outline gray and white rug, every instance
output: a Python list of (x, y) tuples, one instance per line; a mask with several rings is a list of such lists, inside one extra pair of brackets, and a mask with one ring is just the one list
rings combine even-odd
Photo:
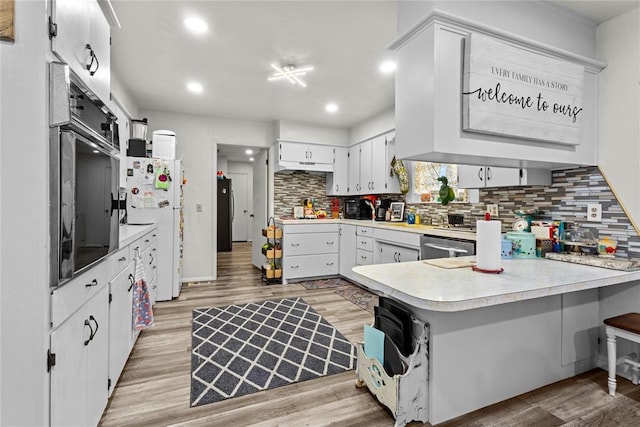
[(327, 375), (339, 373), (355, 368), (355, 351), (351, 343), (301, 298), (270, 300), (261, 302), (193, 310), (192, 339), (191, 406), (197, 406)]

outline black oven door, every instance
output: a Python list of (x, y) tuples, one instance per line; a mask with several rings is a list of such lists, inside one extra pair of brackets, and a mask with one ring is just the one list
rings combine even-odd
[(52, 189), (57, 195), (52, 194), (52, 218), (56, 219), (52, 224), (52, 251), (57, 250), (57, 256), (53, 256), (55, 276), (54, 285), (61, 284), (95, 263), (101, 260), (108, 254), (118, 249), (119, 231), (119, 221), (118, 204), (113, 201), (118, 199), (119, 160), (114, 154), (100, 146), (99, 141), (94, 141), (78, 132), (68, 128), (52, 128), (52, 146), (57, 146), (55, 157), (59, 162), (58, 167), (52, 166), (58, 173), (52, 180)]

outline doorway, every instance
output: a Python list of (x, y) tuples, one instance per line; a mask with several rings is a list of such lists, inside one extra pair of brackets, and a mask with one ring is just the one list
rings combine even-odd
[(232, 234), (234, 242), (244, 242), (248, 241), (250, 221), (249, 202), (249, 196), (248, 174), (243, 172), (229, 172), (228, 177), (233, 184), (233, 195), (234, 205), (232, 223)]

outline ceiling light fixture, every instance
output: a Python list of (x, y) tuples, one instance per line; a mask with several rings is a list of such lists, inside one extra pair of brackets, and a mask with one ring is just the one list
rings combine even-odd
[(250, 160), (249, 161), (253, 162), (254, 160), (254, 158), (252, 157), (248, 159)]
[(299, 68), (295, 66), (290, 64), (280, 67), (273, 63), (270, 63), (271, 67), (276, 71), (272, 76), (268, 77), (268, 80), (271, 81), (282, 79), (286, 79), (293, 84), (297, 84), (303, 87), (306, 87), (306, 83), (299, 79), (299, 76), (307, 75), (307, 72), (314, 70), (314, 67), (310, 66)]
[(387, 61), (382, 63), (379, 67), (379, 69), (382, 73), (389, 74), (395, 71), (396, 69), (396, 63), (392, 61)]
[(202, 93), (203, 91), (203, 87), (200, 83), (196, 82), (190, 82), (187, 84), (187, 88), (190, 92), (195, 93)]
[(247, 149), (246, 151), (245, 149), (245, 154), (249, 155), (253, 154), (253, 150), (251, 149)]
[(338, 111), (338, 105), (334, 103), (330, 103), (325, 106), (325, 110), (330, 113), (334, 113)]
[(208, 26), (206, 22), (200, 18), (196, 17), (191, 17), (184, 19), (183, 23), (187, 29), (192, 33), (198, 35), (204, 34), (208, 30)]

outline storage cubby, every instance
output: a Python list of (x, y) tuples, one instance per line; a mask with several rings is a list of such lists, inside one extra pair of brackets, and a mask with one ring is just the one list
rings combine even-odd
[(399, 353), (400, 358), (406, 368), (403, 374), (389, 376), (380, 362), (376, 358), (367, 356), (364, 352), (364, 342), (357, 342), (356, 387), (362, 387), (366, 385), (371, 393), (383, 404), (389, 408), (395, 419), (395, 426), (403, 426), (412, 421), (428, 422), (429, 418), (428, 406), (429, 402), (428, 386), (429, 382), (428, 360), (429, 344), (429, 325), (412, 317), (412, 336), (414, 345), (412, 353), (407, 357)]
[(262, 230), (262, 235), (266, 237), (266, 242), (262, 248), (262, 254), (267, 258), (267, 264), (263, 265), (261, 269), (262, 273), (262, 280), (268, 284), (275, 282), (280, 282), (282, 277), (282, 263), (281, 265), (282, 251), (281, 240), (283, 236), (283, 230), (275, 225), (275, 221), (272, 216), (267, 222), (267, 227)]

